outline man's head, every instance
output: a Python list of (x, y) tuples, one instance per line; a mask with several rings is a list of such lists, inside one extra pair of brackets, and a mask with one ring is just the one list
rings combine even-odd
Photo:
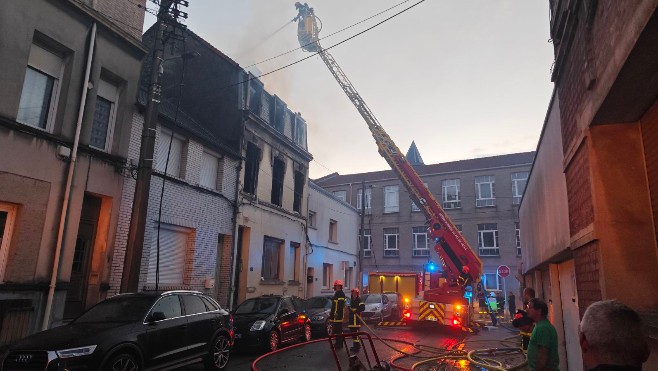
[(579, 326), (581, 348), (583, 356), (583, 360), (588, 368), (594, 367), (600, 364), (604, 364), (640, 367), (649, 357), (650, 351), (642, 331), (642, 322), (638, 314), (631, 308), (619, 302), (612, 300), (594, 302), (586, 310)]
[(538, 298), (532, 298), (528, 303), (527, 313), (529, 318), (536, 322), (546, 318), (548, 314), (548, 307), (546, 303), (542, 299)]
[(534, 289), (530, 287), (525, 287), (527, 288), (524, 288), (522, 296), (523, 298), (523, 302), (526, 306), (530, 300), (530, 299), (535, 298), (535, 291)]
[(351, 296), (352, 298), (356, 298), (360, 296), (360, 290), (357, 288), (352, 288), (351, 292)]
[(338, 291), (343, 289), (343, 284), (342, 280), (335, 280), (334, 285), (334, 290)]

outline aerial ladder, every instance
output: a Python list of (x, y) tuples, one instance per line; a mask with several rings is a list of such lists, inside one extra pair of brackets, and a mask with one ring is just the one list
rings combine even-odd
[[(292, 20), (298, 22), (298, 39), (304, 51), (316, 53), (321, 58), (346, 94), (364, 119), (378, 147), (379, 153), (388, 163), (408, 191), (412, 200), (420, 207), (428, 220), (428, 238), (435, 243), (435, 250), (438, 254), (444, 268), (445, 282), (437, 288), (424, 290), (422, 298), (413, 303), (417, 312), (413, 314), (412, 320), (430, 320), (457, 325), (458, 320), (461, 325), (462, 320), (448, 317), (448, 313), (458, 313), (456, 308), (470, 305), (464, 297), (466, 291), (472, 291), (475, 286), (486, 296), (481, 280), (483, 269), (482, 262), (452, 222), (438, 201), (425, 185), (421, 178), (384, 129), (333, 57), (327, 50), (323, 49), (319, 41), (319, 33), (321, 29), (321, 22), (316, 16), (313, 9), (306, 4), (294, 3), (299, 14)], [(495, 314), (489, 311), (493, 324), (497, 323)], [(431, 313), (444, 315), (441, 319)], [(462, 323), (468, 326), (470, 318)]]

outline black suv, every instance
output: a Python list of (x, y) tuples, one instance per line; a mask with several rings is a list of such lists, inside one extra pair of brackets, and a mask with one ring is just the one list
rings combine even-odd
[(167, 369), (204, 361), (208, 370), (222, 370), (226, 367), (233, 342), (233, 321), (231, 315), (223, 309), (210, 297), (194, 291), (170, 291), (162, 293), (139, 293), (118, 295), (97, 304), (67, 325), (51, 329), (28, 336), (11, 347), (1, 364), (2, 371), (23, 370), (119, 370)]
[(258, 347), (267, 351), (273, 351), (279, 348), (281, 344), (298, 340), (307, 341), (311, 340), (311, 327), (309, 318), (303, 313), (304, 303), (302, 299), (296, 297), (273, 295), (266, 295), (248, 299), (243, 302), (232, 312), (235, 323), (235, 348)]

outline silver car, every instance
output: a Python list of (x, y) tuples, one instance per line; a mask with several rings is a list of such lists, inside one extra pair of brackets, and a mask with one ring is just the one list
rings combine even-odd
[(392, 303), (386, 295), (380, 294), (367, 294), (363, 295), (362, 299), (365, 305), (365, 310), (360, 316), (366, 321), (373, 321), (378, 322), (383, 321), (390, 318), (392, 313)]

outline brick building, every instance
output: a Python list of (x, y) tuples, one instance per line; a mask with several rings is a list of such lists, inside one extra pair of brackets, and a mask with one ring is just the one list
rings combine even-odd
[[(115, 8), (110, 0), (80, 1), (43, 1), (10, 1), (0, 3), (0, 79), (3, 83), (0, 102), (0, 192), (0, 346), (43, 328), (59, 324), (106, 297), (109, 285), (110, 265), (116, 231), (132, 123), (131, 108), (135, 103), (141, 60), (146, 51), (138, 38), (143, 25), (145, 0), (130, 1), (131, 6)], [(77, 161), (70, 161), (75, 152)]]
[(630, 2), (613, 0), (579, 1), (550, 0), (551, 34), (555, 52), (555, 63), (552, 73), (555, 89), (521, 209), (521, 241), (531, 252), (523, 257), (525, 285), (534, 287), (551, 305), (551, 318), (561, 332), (565, 346), (561, 351), (562, 364), (576, 370), (583, 368), (578, 343), (577, 324), (588, 305), (597, 300), (617, 299), (640, 311), (648, 326), (653, 354), (649, 364), (658, 364), (658, 339), (656, 329), (658, 306), (658, 252), (656, 238), (658, 194), (658, 147), (656, 143), (658, 124), (658, 0), (647, 0)]
[[(413, 143), (406, 156), (429, 188), (442, 203), (444, 209), (483, 262), (486, 285), (488, 289), (501, 292), (505, 283), (507, 291), (518, 290), (519, 282), (513, 277), (508, 277), (505, 282), (496, 274), (498, 266), (507, 264), (514, 272), (520, 265), (522, 250), (518, 237), (518, 204), (523, 193), (528, 172), (534, 156), (534, 152), (521, 153), (426, 165)], [(335, 173), (316, 180), (317, 184), (337, 197), (349, 203), (360, 211), (362, 206), (362, 188), (365, 183), (365, 229), (366, 247), (361, 254), (363, 285), (367, 285), (367, 273), (381, 271), (422, 272), (425, 264), (431, 261), (440, 266), (439, 258), (431, 242), (427, 238), (424, 214), (411, 200), (407, 191), (392, 170), (343, 175)]]

